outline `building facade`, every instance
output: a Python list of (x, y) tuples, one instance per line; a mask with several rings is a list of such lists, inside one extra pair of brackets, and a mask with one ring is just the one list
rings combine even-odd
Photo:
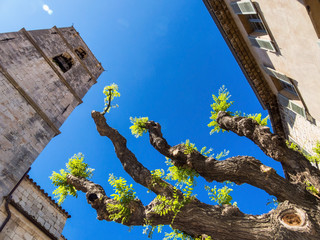
[(312, 149), (320, 138), (320, 99), (318, 91), (320, 87), (320, 0), (285, 0), (281, 1), (271, 0), (203, 0), (207, 8), (229, 46), (239, 65), (263, 107), (268, 110), (274, 131), (295, 143), (308, 153), (313, 154)]
[(59, 128), (76, 106), (82, 103), (82, 99), (87, 92), (104, 70), (78, 33), (73, 27), (61, 28), (54, 27), (50, 29), (30, 31), (22, 29), (18, 32), (0, 34), (0, 205), (3, 201), (3, 197), (11, 191), (40, 153), (53, 137), (60, 133)]
[(2, 228), (0, 232), (0, 239), (5, 240), (61, 240), (65, 239), (61, 234), (67, 219), (71, 216), (50, 198), (29, 176), (25, 176), (17, 187), (12, 193), (10, 199), (6, 199), (0, 207), (0, 224)]

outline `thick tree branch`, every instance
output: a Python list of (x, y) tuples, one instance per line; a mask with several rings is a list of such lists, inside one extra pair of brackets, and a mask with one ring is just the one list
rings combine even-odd
[[(67, 182), (72, 185), (78, 190), (86, 193), (86, 197), (87, 201), (97, 212), (97, 219), (102, 220), (113, 221), (110, 218), (110, 213), (107, 208), (108, 204), (114, 205), (119, 203), (113, 199), (109, 198), (105, 193), (104, 189), (99, 185), (92, 182), (84, 178), (74, 176), (70, 174), (67, 177)], [(133, 225), (144, 225), (146, 216), (145, 208), (139, 199), (135, 199), (129, 203), (129, 206), (131, 214), (127, 221), (123, 222), (124, 225), (132, 226)], [(115, 222), (121, 223), (123, 219), (119, 219)]]
[(259, 188), (276, 197), (280, 201), (290, 200), (290, 202), (303, 205), (314, 204), (318, 203), (318, 200), (301, 186), (293, 184), (288, 181), (277, 174), (275, 170), (262, 164), (260, 161), (252, 157), (246, 156), (240, 156), (229, 158), (223, 161), (218, 161), (211, 157), (206, 157), (196, 151), (195, 151), (190, 154), (184, 154), (184, 144), (181, 144), (171, 147), (163, 137), (161, 131), (161, 124), (151, 121), (147, 123), (146, 128), (149, 130), (150, 142), (160, 153), (171, 159), (174, 165), (195, 170), (203, 177), (210, 182), (214, 180), (220, 182), (228, 180), (239, 184), (246, 183)]
[[(294, 185), (285, 179), (276, 174), (274, 170), (264, 165), (252, 157), (235, 157), (222, 161), (218, 161), (210, 157), (206, 157), (195, 151), (188, 155), (184, 154), (184, 145), (170, 146), (162, 136), (160, 124), (149, 122), (145, 125), (149, 131), (151, 144), (162, 154), (172, 159), (175, 165), (194, 169), (209, 181), (215, 180), (220, 181), (230, 180), (239, 184), (245, 182), (258, 187), (276, 196), (281, 200), (289, 199), (291, 203), (287, 201), (281, 203), (278, 207), (267, 214), (256, 216), (244, 214), (236, 207), (228, 205), (214, 206), (206, 204), (194, 199), (184, 205), (174, 218), (173, 212), (160, 216), (154, 209), (159, 203), (159, 199), (155, 199), (147, 206), (143, 206), (139, 200), (131, 200), (130, 205), (130, 218), (122, 224), (129, 225), (139, 225), (150, 224), (154, 226), (161, 224), (171, 224), (173, 228), (177, 229), (193, 237), (197, 237), (201, 235), (206, 235), (218, 240), (249, 239), (265, 240), (274, 239), (289, 239), (293, 240), (308, 239), (312, 240), (318, 239), (319, 225), (313, 222), (320, 222), (317, 200), (307, 193), (304, 189)], [(136, 182), (150, 189), (158, 194), (172, 195), (173, 186), (163, 181), (159, 184), (155, 184), (150, 171), (143, 166), (126, 146), (126, 139), (116, 130), (108, 126), (104, 117), (101, 113), (93, 112), (92, 116), (95, 121), (99, 133), (103, 136), (107, 136), (113, 143), (116, 153), (124, 168), (133, 178)], [(68, 175), (68, 183), (72, 184), (79, 190), (86, 192), (87, 201), (97, 210), (99, 219), (110, 220), (106, 205), (116, 201), (106, 196), (102, 187), (87, 180)]]
[[(112, 142), (114, 146), (116, 154), (120, 161), (123, 166), (124, 170), (134, 179), (134, 181), (149, 189), (155, 193), (168, 196), (172, 196), (174, 191), (174, 187), (170, 184), (160, 179), (155, 182), (151, 174), (151, 172), (140, 163), (132, 152), (128, 149), (126, 144), (127, 140), (115, 129), (111, 128), (107, 123), (104, 114), (94, 111), (93, 110), (92, 115), (98, 131), (101, 136), (105, 136), (109, 138)], [(182, 195), (180, 190), (178, 194)]]
[(219, 112), (217, 120), (218, 125), (223, 129), (233, 132), (240, 136), (245, 136), (251, 140), (268, 156), (277, 161), (281, 162), (288, 176), (291, 181), (303, 183), (307, 180), (320, 191), (320, 171), (312, 166), (310, 162), (301, 154), (287, 147), (284, 139), (276, 134), (272, 134), (267, 126), (260, 126), (255, 120), (244, 117), (234, 117), (225, 112)]
[[(256, 216), (244, 214), (236, 207), (228, 205), (220, 206), (214, 206), (203, 203), (197, 200), (194, 200), (184, 206), (176, 216), (172, 222), (174, 214), (170, 213), (161, 216), (154, 212), (154, 208), (157, 203), (154, 199), (148, 206), (143, 206), (140, 200), (136, 199), (129, 203), (130, 215), (127, 221), (123, 222), (119, 218), (116, 222), (129, 226), (141, 226), (148, 224), (155, 226), (172, 224), (172, 227), (186, 233), (191, 236), (196, 237), (203, 235), (211, 236), (218, 240), (234, 239), (249, 240), (256, 239), (267, 240), (271, 239), (279, 233), (292, 239), (318, 239), (316, 238), (305, 238), (305, 232), (315, 230), (316, 227), (301, 223), (302, 227), (292, 230), (281, 217), (286, 211), (290, 210), (289, 214), (301, 218), (300, 220), (306, 221), (308, 214), (316, 214), (312, 212), (308, 213), (294, 205), (285, 202), (276, 210), (274, 210), (267, 214)], [(103, 220), (111, 221), (110, 214), (107, 209), (107, 204), (118, 204), (115, 200), (109, 198), (105, 193), (102, 187), (84, 178), (76, 177), (72, 175), (67, 175), (68, 183), (73, 185), (76, 189), (85, 192), (88, 203), (97, 211), (98, 219)]]

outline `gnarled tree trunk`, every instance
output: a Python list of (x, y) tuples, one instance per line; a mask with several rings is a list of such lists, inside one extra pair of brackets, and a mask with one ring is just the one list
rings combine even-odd
[[(217, 121), (221, 128), (251, 139), (268, 156), (281, 163), (286, 174), (286, 178), (280, 177), (273, 168), (264, 165), (257, 159), (247, 156), (238, 156), (219, 161), (211, 157), (206, 157), (195, 151), (189, 154), (185, 154), (185, 146), (181, 144), (174, 146), (170, 146), (162, 135), (160, 124), (150, 121), (145, 126), (149, 133), (151, 145), (162, 154), (171, 159), (174, 165), (194, 170), (208, 182), (215, 181), (222, 182), (228, 180), (239, 184), (246, 183), (259, 188), (276, 197), (279, 202), (278, 207), (266, 214), (254, 216), (243, 213), (235, 206), (227, 205), (210, 205), (203, 203), (194, 197), (182, 207), (176, 215), (171, 212), (161, 215), (154, 211), (154, 207), (159, 203), (155, 198), (149, 205), (144, 206), (139, 199), (132, 200), (129, 205), (131, 215), (126, 222), (117, 221), (128, 226), (149, 224), (153, 226), (160, 225), (169, 225), (193, 237), (210, 236), (215, 240), (222, 239), (248, 240), (259, 239), (263, 240), (276, 239), (304, 240), (309, 239), (320, 239), (320, 206), (319, 196), (314, 195), (306, 190), (305, 182), (309, 181), (319, 192), (320, 188), (320, 172), (312, 166), (304, 156), (297, 152), (287, 148), (284, 139), (270, 132), (269, 128), (261, 126), (252, 119), (231, 116), (224, 112), (220, 112)], [(138, 183), (154, 192), (155, 194), (173, 198), (176, 190), (171, 184), (161, 179), (153, 181), (151, 172), (140, 163), (126, 145), (126, 140), (119, 132), (108, 125), (103, 114), (93, 111), (92, 115), (100, 135), (108, 137), (113, 143), (117, 156), (122, 164), (125, 171)], [(116, 201), (108, 197), (101, 186), (86, 179), (68, 175), (68, 183), (72, 184), (76, 189), (85, 192), (88, 203), (97, 211), (98, 219), (110, 221), (107, 205)], [(176, 194), (182, 199), (183, 195), (179, 190)]]

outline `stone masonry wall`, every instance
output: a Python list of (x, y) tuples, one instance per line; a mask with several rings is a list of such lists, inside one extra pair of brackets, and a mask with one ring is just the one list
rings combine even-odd
[[(60, 239), (66, 220), (70, 216), (49, 197), (29, 178), (25, 178), (14, 192), (12, 198), (13, 203), (11, 204), (10, 209), (13, 213), (12, 217), (0, 235), (0, 239), (12, 239), (16, 240), (20, 239), (51, 239), (47, 237), (42, 236), (46, 235), (43, 230), (38, 227), (32, 221), (31, 223), (30, 218), (39, 224), (57, 239)], [(0, 222), (2, 223), (7, 215), (4, 209), (4, 204), (1, 205), (0, 212)], [(20, 212), (24, 211), (29, 217), (28, 221), (25, 215)]]
[[(81, 103), (81, 99), (95, 82), (97, 77), (102, 73), (103, 69), (72, 26), (61, 30), (55, 28), (43, 30), (28, 31), (22, 30), (18, 32), (0, 34), (0, 205), (5, 197), (27, 170), (36, 158), (53, 137), (59, 133), (58, 129), (77, 105)], [(73, 64), (69, 71), (63, 72), (58, 65), (54, 63), (53, 58), (64, 53), (70, 54)], [(86, 50), (87, 56), (83, 61), (75, 54), (73, 46), (82, 47)], [(64, 35), (68, 36), (67, 42), (63, 39)], [(68, 37), (74, 34), (78, 37)]]
[(14, 186), (23, 175), (50, 140), (55, 134), (53, 131), (35, 111), (4, 77), (0, 73), (0, 156), (0, 205), (3, 196), (7, 195)]
[[(51, 238), (44, 233), (39, 229), (34, 227), (33, 223), (31, 222), (17, 211), (15, 208), (11, 207), (10, 206), (10, 210), (12, 215), (10, 220), (7, 224), (5, 228), (0, 234), (0, 239), (3, 240), (51, 240)], [(2, 218), (3, 213), (4, 209), (4, 205), (0, 209), (0, 217)]]
[(284, 128), (287, 136), (289, 136), (302, 148), (312, 155), (314, 153), (312, 149), (315, 145), (317, 141), (320, 141), (320, 127), (308, 121), (307, 119), (280, 105), (280, 109), (282, 117)]

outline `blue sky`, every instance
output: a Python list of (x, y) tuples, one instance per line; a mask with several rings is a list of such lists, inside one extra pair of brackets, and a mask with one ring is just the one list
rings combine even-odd
[[(252, 155), (274, 168), (282, 175), (279, 165), (270, 160), (250, 141), (230, 133), (209, 135), (210, 129), (206, 126), (209, 122), (211, 97), (224, 84), (230, 91), (235, 102), (234, 109), (249, 113), (264, 112), (255, 96), (201, 0), (163, 0), (159, 1), (149, 0), (107, 0), (103, 1), (63, 0), (0, 0), (0, 32), (14, 32), (24, 27), (28, 30), (50, 28), (54, 26), (64, 27), (73, 25), (106, 70), (83, 99), (84, 103), (77, 107), (60, 129), (62, 133), (51, 141), (33, 164), (30, 176), (50, 194), (54, 189), (48, 178), (52, 172), (63, 168), (69, 157), (78, 152), (82, 152), (90, 166), (96, 169), (93, 180), (103, 186), (109, 195), (113, 192), (107, 181), (109, 173), (124, 177), (130, 182), (134, 182), (124, 171), (114, 153), (111, 141), (98, 135), (90, 115), (92, 110), (102, 110), (104, 97), (102, 93), (103, 87), (114, 82), (118, 84), (122, 97), (116, 101), (120, 108), (111, 110), (107, 117), (109, 125), (119, 130), (128, 139), (128, 146), (148, 169), (165, 168), (164, 159), (149, 143), (148, 135), (137, 139), (130, 134), (130, 116), (147, 116), (151, 119), (160, 123), (164, 134), (170, 144), (174, 145), (189, 139), (200, 148), (204, 146), (211, 147), (218, 153), (225, 149), (230, 150), (230, 156), (243, 155)], [(86, 202), (84, 194), (80, 193), (78, 198), (69, 198), (61, 205), (73, 216), (67, 221), (63, 234), (69, 239), (147, 239), (142, 233), (142, 228), (136, 226), (129, 233), (128, 228), (119, 224), (96, 220), (96, 213)], [(259, 214), (271, 210), (266, 204), (269, 196), (261, 191), (247, 185), (236, 186), (232, 195), (240, 208), (244, 213)], [(137, 194), (145, 205), (155, 196), (146, 193), (146, 189), (134, 184)], [(197, 193), (200, 200), (210, 203), (204, 190), (200, 189)], [(163, 235), (154, 234), (153, 239), (162, 239)], [(202, 188), (203, 182), (199, 177), (198, 186)]]

